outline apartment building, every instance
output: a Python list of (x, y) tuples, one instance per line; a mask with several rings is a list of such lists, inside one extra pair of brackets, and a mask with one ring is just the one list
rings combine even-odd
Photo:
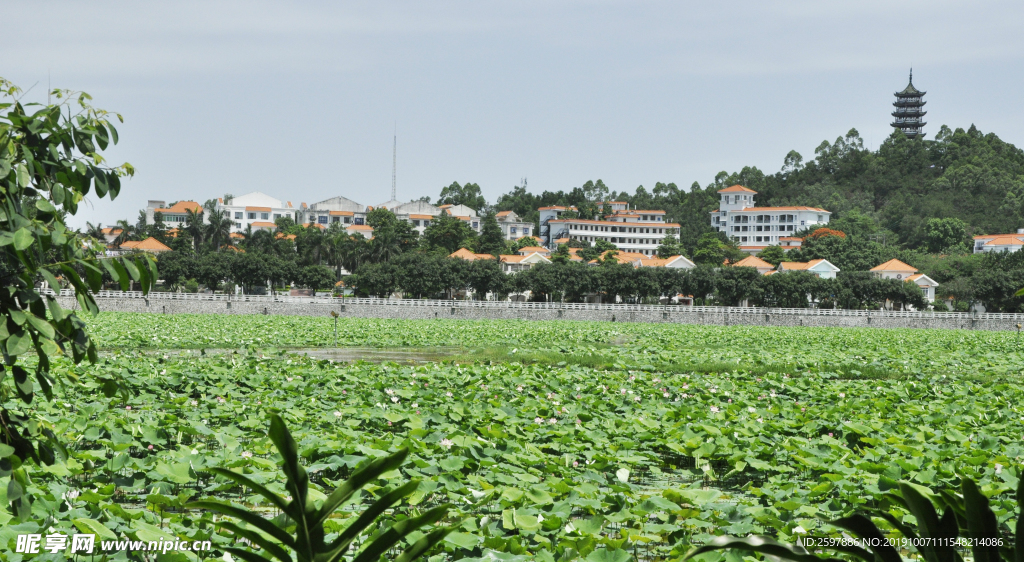
[(831, 212), (819, 208), (799, 206), (765, 207), (754, 207), (754, 197), (758, 192), (739, 185), (735, 185), (718, 191), (721, 197), (720, 208), (710, 213), (712, 227), (720, 232), (724, 232), (739, 245), (740, 249), (752, 254), (756, 253), (769, 246), (793, 241), (793, 233), (812, 226), (829, 224)]
[[(219, 199), (215, 210), (227, 213), (227, 217), (232, 221), (232, 232), (241, 232), (250, 226), (257, 228), (266, 228), (267, 223), (274, 224), (277, 219), (284, 217), (289, 217), (298, 222), (297, 210), (290, 201), (282, 201), (257, 191), (240, 196), (236, 196), (228, 200)], [(257, 226), (253, 223), (263, 223)]]
[(664, 211), (656, 210), (631, 210), (621, 209), (603, 217), (603, 220), (591, 220), (574, 218), (566, 219), (562, 218), (548, 219), (549, 235), (550, 240), (562, 238), (576, 239), (591, 244), (601, 240), (611, 243), (623, 252), (639, 254), (649, 257), (655, 255), (669, 229), (679, 228), (679, 224), (664, 222)]
[(530, 236), (534, 234), (534, 227), (533, 223), (523, 221), (514, 211), (503, 211), (496, 214), (496, 219), (502, 231), (503, 239), (513, 241), (525, 236)]

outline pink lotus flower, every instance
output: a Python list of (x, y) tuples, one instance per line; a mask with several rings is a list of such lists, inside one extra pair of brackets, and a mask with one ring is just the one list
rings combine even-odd
[(151, 444), (147, 446), (148, 450), (153, 450), (154, 448), (155, 447)]
[(621, 394), (624, 395), (627, 393), (627, 390), (623, 388), (622, 390), (621, 388)]
[(576, 419), (575, 423), (579, 425), (580, 424), (582, 424), (582, 421), (580, 419)]
[(346, 390), (342, 390), (342, 394), (345, 395), (347, 394), (347, 391)]
[(571, 466), (575, 467), (573, 468), (578, 467), (578, 461), (573, 461), (573, 465)]
[(833, 437), (833, 433), (831, 432), (829, 432), (828, 435), (830, 438)]
[(801, 412), (805, 412), (806, 410), (806, 408), (802, 407), (801, 410)]
[(125, 407), (126, 410), (129, 411), (132, 409), (130, 405)]

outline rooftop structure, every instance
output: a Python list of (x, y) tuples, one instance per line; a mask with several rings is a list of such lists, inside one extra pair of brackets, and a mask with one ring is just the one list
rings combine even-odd
[(917, 90), (912, 84), (912, 68), (909, 81), (905, 89), (895, 93), (896, 100), (893, 104), (895, 108), (891, 115), (895, 118), (891, 126), (902, 131), (909, 138), (924, 137), (923, 127), (927, 124), (922, 120), (925, 114), (923, 107), (926, 103), (923, 98), (926, 92)]
[(820, 208), (801, 206), (754, 207), (754, 197), (758, 192), (739, 185), (735, 185), (718, 191), (721, 197), (720, 208), (710, 213), (712, 227), (721, 232), (725, 232), (734, 241), (739, 244), (740, 249), (752, 255), (772, 245), (785, 245), (791, 247), (798, 247), (792, 234), (811, 226), (828, 224), (831, 212)]
[(826, 260), (822, 259), (816, 259), (808, 262), (781, 262), (776, 271), (780, 272), (805, 271), (814, 274), (823, 279), (834, 279), (840, 269)]
[(204, 211), (202, 205), (194, 201), (179, 201), (167, 208), (165, 201), (157, 200), (149, 200), (145, 211), (148, 225), (155, 223), (155, 214), (160, 213), (163, 221), (166, 225), (175, 226), (183, 224), (189, 211), (197, 211), (202, 214)]
[(274, 223), (278, 218), (289, 217), (297, 222), (301, 221), (297, 216), (297, 210), (290, 201), (282, 201), (260, 192), (252, 192), (241, 196), (237, 196), (227, 201), (218, 198), (216, 210), (227, 213), (227, 217), (232, 221), (232, 232), (238, 232), (245, 231), (248, 226), (253, 226), (253, 223)]
[(775, 266), (755, 256), (751, 255), (735, 263), (731, 264), (734, 267), (754, 267), (763, 275), (775, 269)]
[(1024, 229), (1018, 229), (1017, 234), (995, 234), (974, 236), (974, 253), (1001, 252), (1015, 252), (1020, 250), (1024, 245)]
[(533, 235), (534, 227), (533, 223), (524, 221), (513, 211), (508, 210), (496, 213), (495, 217), (502, 232), (503, 238), (507, 240), (516, 240), (521, 237)]
[(935, 297), (935, 289), (939, 284), (926, 275), (918, 272), (917, 269), (897, 259), (893, 259), (874, 267), (870, 270), (875, 276), (885, 279), (892, 279), (901, 280), (905, 282), (912, 282), (920, 288), (927, 302), (933, 302)]

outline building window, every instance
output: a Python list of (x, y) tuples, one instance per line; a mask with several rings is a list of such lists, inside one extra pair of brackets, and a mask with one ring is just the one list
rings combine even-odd
[(280, 219), (282, 215), (279, 213), (275, 213), (274, 216), (274, 220)]
[(269, 213), (261, 213), (261, 219), (264, 220), (268, 220), (269, 218)]
[(354, 219), (355, 223), (355, 225), (363, 225), (364, 223), (364, 219), (360, 217), (358, 217)]
[(332, 217), (332, 223), (340, 223), (340, 217), (334, 216), (336, 217)]
[(480, 228), (480, 223), (476, 222), (473, 223), (473, 228)]
[(528, 228), (523, 228), (523, 234), (524, 236), (528, 236), (530, 233), (530, 229)]
[(418, 220), (413, 220), (412, 222), (414, 226), (419, 227), (421, 222), (421, 221), (417, 219)]
[(350, 224), (351, 220), (350, 217), (345, 217), (344, 220), (344, 224)]
[(823, 220), (823, 215), (819, 214), (817, 217), (818, 222), (822, 222)]
[(251, 220), (255, 220), (256, 216), (256, 214), (255, 212), (252, 212), (248, 213), (248, 219)]
[(510, 227), (510, 234), (514, 234), (513, 235), (517, 233), (517, 228), (515, 227)]
[(235, 212), (234, 214), (234, 218), (238, 220), (242, 219), (243, 217), (243, 213), (241, 212)]
[[(235, 223), (235, 227), (240, 229), (241, 227), (241, 223), (237, 222)], [(242, 213), (236, 213), (240, 215)]]
[(423, 226), (425, 227), (429, 227), (430, 225), (430, 220), (424, 220), (423, 222)]
[(318, 219), (318, 223), (321, 224), (327, 224), (328, 222), (328, 217), (326, 216), (319, 216)]

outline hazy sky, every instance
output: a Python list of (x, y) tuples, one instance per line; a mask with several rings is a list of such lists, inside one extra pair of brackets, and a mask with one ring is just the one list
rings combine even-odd
[(134, 219), (148, 199), (204, 199), (259, 190), (285, 200), (315, 202), (340, 194), (371, 206), (390, 199), (393, 130), (398, 132), (398, 199), (436, 196), (451, 181), (480, 183), (489, 202), (527, 177), (531, 191), (568, 189), (599, 177), (616, 191), (672, 181), (683, 187), (750, 164), (774, 173), (792, 148), (811, 158), (816, 145), (857, 128), (869, 146), (876, 147), (889, 133), (892, 93), (904, 87), (912, 64), (917, 88), (928, 91), (927, 133), (932, 136), (942, 124), (965, 127), (972, 125), (1024, 146), (1024, 33), (1024, 1), (852, 1), (646, 2), (642, 1), (392, 2), (24, 2), (4, 0), (0, 74), (32, 92), (27, 97), (45, 100), (46, 84), (92, 93), (95, 105), (124, 114), (120, 145), (107, 154), (112, 161), (130, 161), (138, 170), (114, 203), (104, 200), (82, 210), (72, 224)]

